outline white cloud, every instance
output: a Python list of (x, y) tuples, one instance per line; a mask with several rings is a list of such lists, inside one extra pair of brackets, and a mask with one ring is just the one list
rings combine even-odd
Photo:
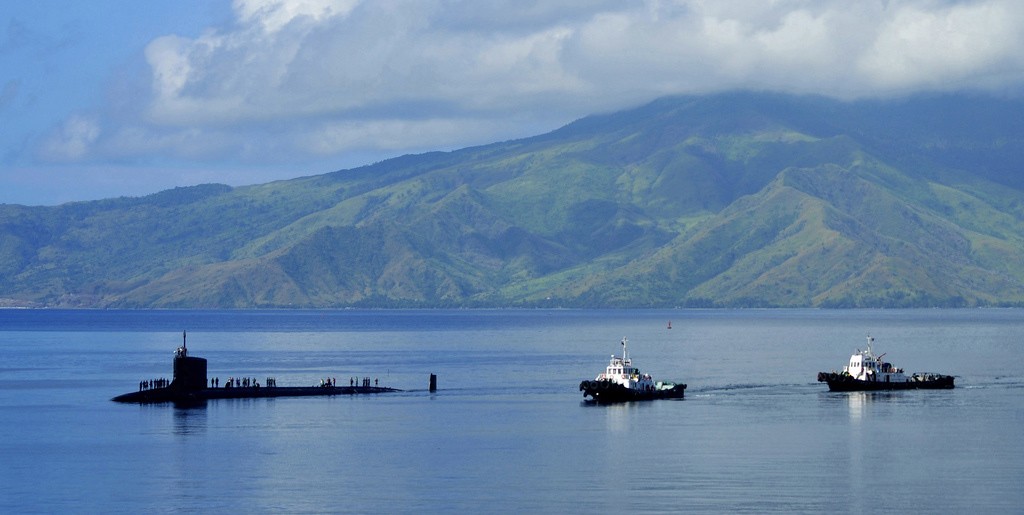
[(403, 151), (409, 148), (410, 142), (415, 141), (423, 148), (443, 149), (449, 146), (451, 141), (472, 139), (476, 133), (493, 133), (499, 130), (494, 121), (439, 119), (427, 120), (377, 120), (357, 122), (348, 121), (328, 123), (306, 132), (297, 135), (297, 146), (317, 155), (332, 155), (337, 153), (339, 149), (352, 149), (375, 148), (396, 151)]
[(42, 147), (41, 152), (44, 159), (52, 161), (75, 161), (86, 157), (93, 143), (99, 138), (101, 130), (98, 122), (90, 117), (79, 115), (74, 115), (67, 120), (47, 138)]
[(240, 21), (245, 24), (257, 23), (267, 32), (277, 32), (297, 18), (305, 17), (310, 18), (312, 22), (320, 22), (332, 16), (347, 14), (359, 4), (359, 0), (235, 0), (233, 6), (238, 15)]
[(50, 155), (63, 160), (104, 157), (122, 159), (159, 157), (192, 160), (310, 162), (355, 151), (391, 153), (435, 147), (450, 148), (533, 134), (538, 127), (551, 128), (586, 114), (621, 108), (668, 94), (747, 88), (821, 94), (847, 98), (927, 90), (1019, 88), (1024, 78), (1024, 6), (1015, 0), (903, 0), (851, 2), (844, 0), (654, 0), (639, 2), (416, 0), (234, 0), (235, 23), (190, 38), (172, 35), (155, 38), (144, 51), (150, 74), (150, 92), (136, 119), (102, 121), (111, 128), (100, 134), (98, 122), (73, 117), (47, 145)]
[(1024, 73), (1024, 2), (971, 2), (931, 8), (929, 4), (905, 6), (897, 9), (881, 26), (877, 37), (858, 62), (859, 70), (872, 85), (897, 89), (930, 88), (943, 89), (944, 85), (963, 85), (986, 86), (986, 77), (1011, 73), (1018, 82)]

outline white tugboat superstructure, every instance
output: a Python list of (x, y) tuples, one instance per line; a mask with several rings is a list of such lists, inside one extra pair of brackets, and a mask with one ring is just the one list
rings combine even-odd
[(663, 398), (683, 398), (686, 385), (679, 385), (669, 382), (655, 382), (649, 374), (642, 373), (633, 365), (628, 353), (628, 341), (625, 337), (621, 340), (622, 350), (622, 356), (618, 357), (613, 354), (604, 372), (599, 374), (593, 381), (582, 381), (579, 388), (583, 393), (584, 397), (590, 397), (593, 402), (619, 402), (635, 400), (645, 400)]

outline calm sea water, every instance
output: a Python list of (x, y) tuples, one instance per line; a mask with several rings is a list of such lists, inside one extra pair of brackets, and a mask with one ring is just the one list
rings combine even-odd
[[(0, 311), (0, 319), (0, 512), (208, 512), (505, 513), (718, 512), (1022, 512), (1024, 501), (1024, 310), (820, 311), (816, 310), (518, 311)], [(172, 355), (186, 329), (190, 354), (208, 358), (210, 376), (276, 377), (279, 385), (311, 385), (323, 378), (371, 377), (404, 392), (375, 396), (211, 401), (199, 408), (113, 404), (110, 397), (138, 389), (139, 380), (170, 376)], [(955, 391), (833, 394), (815, 380), (817, 372), (840, 368), (871, 333), (877, 352), (904, 369), (957, 375)], [(608, 406), (582, 405), (577, 383), (601, 372), (625, 335), (635, 364), (656, 378), (688, 382), (687, 399)], [(438, 374), (439, 392), (426, 392), (430, 373)]]

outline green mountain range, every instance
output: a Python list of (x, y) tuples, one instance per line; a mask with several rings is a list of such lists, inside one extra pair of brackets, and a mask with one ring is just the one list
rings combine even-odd
[(137, 198), (120, 198), (43, 207), (0, 205), (0, 304), (10, 306), (129, 308), (396, 307), (898, 307), (1024, 305), (1024, 101), (961, 94), (882, 101), (841, 102), (824, 98), (738, 92), (726, 94), (664, 98), (636, 109), (588, 117), (541, 136), (442, 153), (403, 156), (356, 169), (253, 186), (199, 185)]

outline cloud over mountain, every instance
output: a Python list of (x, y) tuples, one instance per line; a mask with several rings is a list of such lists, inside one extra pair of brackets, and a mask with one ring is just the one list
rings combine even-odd
[(237, 0), (215, 3), (195, 1), (166, 5), (76, 6), (50, 20), (28, 4), (18, 5), (0, 36), (0, 109), (10, 131), (0, 136), (0, 187), (12, 191), (19, 181), (34, 180), (40, 188), (52, 188), (74, 175), (76, 188), (110, 182), (110, 176), (137, 177), (134, 188), (103, 190), (101, 197), (147, 192), (199, 180), (244, 184), (356, 166), (403, 154), (455, 148), (542, 133), (589, 114), (626, 109), (664, 95), (746, 90), (817, 94), (844, 99), (899, 96), (923, 92), (979, 91), (996, 95), (1019, 96), (1024, 78), (1024, 4), (1013, 0), (778, 0), (519, 1), (423, 0)]
[(36, 146), (43, 162), (120, 163), (182, 162), (195, 166), (289, 166), (298, 173), (355, 165), (345, 156), (386, 156), (436, 149), (451, 149), (543, 132), (590, 113), (613, 111), (669, 94), (695, 94), (738, 89), (818, 94), (843, 99), (898, 96), (917, 92), (978, 90), (998, 94), (1019, 94), (1024, 74), (1024, 4), (1013, 0), (872, 0), (861, 2), (834, 0), (731, 1), (659, 0), (624, 2), (417, 0), (413, 1), (313, 0), (234, 0), (229, 19), (193, 35), (165, 34), (151, 39), (140, 53), (141, 75), (115, 78), (108, 103), (70, 115)]

